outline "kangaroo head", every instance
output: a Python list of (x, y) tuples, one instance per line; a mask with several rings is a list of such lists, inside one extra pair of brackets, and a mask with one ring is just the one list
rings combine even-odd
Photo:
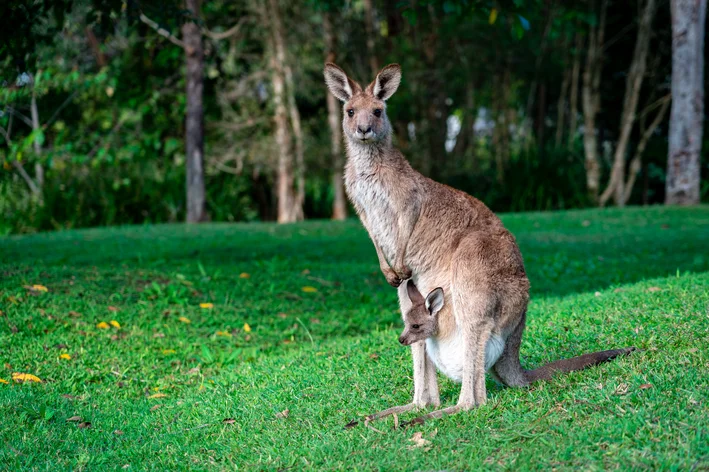
[(413, 305), (407, 312), (404, 317), (404, 330), (399, 338), (399, 342), (404, 345), (410, 345), (418, 341), (424, 340), (435, 335), (438, 329), (438, 313), (443, 308), (444, 302), (444, 293), (442, 288), (436, 288), (429, 293), (425, 299), (418, 290), (413, 281), (410, 278), (407, 284), (407, 293)]
[(392, 96), (399, 86), (401, 79), (401, 67), (397, 64), (390, 64), (383, 68), (372, 83), (364, 89), (356, 82), (348, 77), (344, 71), (333, 63), (326, 63), (324, 70), (325, 81), (331, 93), (344, 103), (343, 128), (345, 135), (350, 142), (365, 145), (370, 145), (386, 139), (391, 135), (391, 125), (387, 117), (385, 101)]

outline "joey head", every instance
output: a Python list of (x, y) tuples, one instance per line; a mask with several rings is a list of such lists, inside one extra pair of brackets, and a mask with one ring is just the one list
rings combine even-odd
[(438, 330), (438, 314), (444, 304), (444, 294), (441, 288), (436, 288), (429, 293), (425, 299), (414, 284), (413, 280), (409, 279), (407, 283), (407, 291), (412, 307), (404, 314), (404, 329), (398, 341), (403, 345), (409, 346), (415, 342), (424, 340), (436, 335)]

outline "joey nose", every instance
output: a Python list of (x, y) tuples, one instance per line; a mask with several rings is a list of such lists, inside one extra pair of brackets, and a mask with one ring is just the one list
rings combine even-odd
[(399, 337), (399, 340), (400, 344), (405, 345), (406, 345), (406, 339), (403, 335)]

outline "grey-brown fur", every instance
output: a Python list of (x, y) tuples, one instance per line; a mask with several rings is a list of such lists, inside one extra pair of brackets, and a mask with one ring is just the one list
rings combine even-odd
[(399, 289), (399, 299), (402, 313), (407, 313), (412, 305), (402, 281), (410, 277), (423, 294), (439, 287), (443, 290), (445, 302), (438, 314), (437, 332), (434, 337), (412, 344), (414, 371), (414, 397), (411, 404), (391, 408), (368, 418), (373, 419), (421, 407), (440, 405), (435, 366), (453, 378), (460, 374), (461, 390), (457, 405), (425, 415), (421, 420), (472, 408), (486, 401), (485, 376), (486, 364), (492, 364), (492, 372), (507, 386), (523, 386), (557, 371), (577, 370), (631, 351), (627, 349), (597, 353), (552, 364), (531, 372), (521, 368), (519, 351), (529, 297), (529, 284), (520, 252), (513, 236), (504, 227), (498, 217), (480, 201), (465, 193), (434, 181), (415, 171), (392, 143), (391, 125), (386, 115), (386, 101), (396, 90), (401, 79), (400, 67), (396, 64), (386, 66), (369, 86), (363, 88), (333, 64), (327, 63), (324, 72), (326, 82), (332, 94), (344, 102), (343, 126), (347, 152), (345, 179), (347, 193), (374, 244), (381, 269), (388, 282)]

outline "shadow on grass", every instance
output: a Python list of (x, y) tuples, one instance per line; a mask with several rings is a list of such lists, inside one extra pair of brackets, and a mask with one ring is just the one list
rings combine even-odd
[[(344, 283), (354, 292), (387, 291), (394, 295), (381, 276), (374, 286), (369, 279), (378, 269), (375, 253), (365, 232), (356, 220), (343, 223), (313, 221), (294, 225), (248, 224), (241, 225), (213, 224), (198, 226), (168, 225), (84, 230), (0, 239), (0, 257), (4, 263), (6, 272), (19, 269), (61, 267), (78, 270), (96, 267), (100, 271), (113, 271), (120, 267), (124, 269), (190, 273), (202, 267), (238, 276), (239, 271), (261, 271), (273, 277), (288, 277), (288, 270), (297, 273), (307, 269), (320, 278)], [(506, 225), (515, 235), (523, 253), (534, 296), (562, 296), (573, 293), (600, 290), (611, 285), (633, 283), (647, 278), (662, 277), (681, 271), (701, 272), (709, 270), (709, 252), (706, 245), (709, 240), (709, 206), (691, 208), (669, 209), (659, 207), (626, 209), (502, 215)]]

